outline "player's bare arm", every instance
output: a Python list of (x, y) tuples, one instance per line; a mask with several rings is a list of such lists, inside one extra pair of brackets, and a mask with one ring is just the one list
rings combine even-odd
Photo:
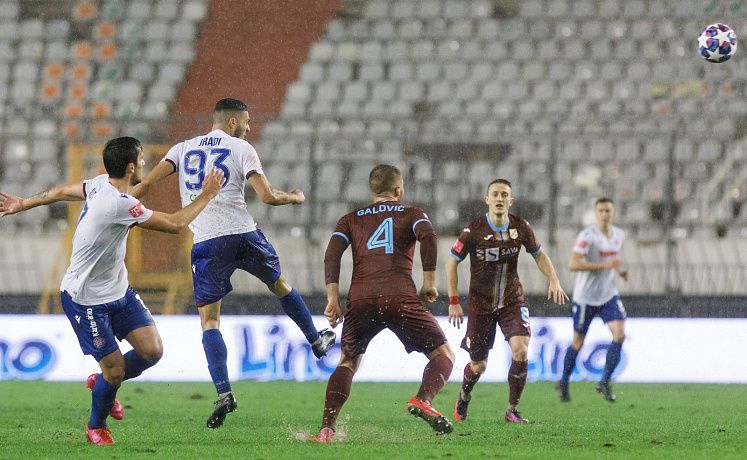
[(423, 271), (423, 284), (419, 293), (419, 297), (424, 301), (430, 303), (434, 302), (438, 297), (438, 292), (435, 286), (435, 271)]
[(279, 206), (289, 204), (302, 204), (305, 200), (305, 194), (299, 189), (294, 189), (287, 192), (272, 186), (264, 175), (260, 173), (256, 173), (249, 176), (248, 181), (252, 188), (263, 203), (275, 206)]
[(156, 231), (175, 234), (180, 232), (195, 219), (210, 201), (219, 193), (224, 181), (224, 175), (222, 171), (218, 169), (213, 169), (206, 177), (202, 185), (202, 193), (191, 203), (187, 206), (171, 214), (160, 212), (154, 212), (152, 217), (139, 225), (143, 228)]
[(330, 283), (326, 285), (327, 299), (327, 305), (325, 309), (324, 314), (332, 328), (334, 328), (343, 321), (343, 317), (342, 310), (339, 301), (339, 283)]
[(447, 290), (449, 301), (448, 311), (449, 321), (451, 324), (459, 329), (463, 321), (464, 313), (459, 301), (458, 292), (458, 272), (457, 268), (459, 261), (450, 256), (446, 261), (445, 266)]
[(330, 239), (324, 257), (325, 282), (327, 297), (327, 305), (324, 313), (332, 329), (342, 322), (343, 316), (339, 300), (339, 284), (340, 266), (343, 253), (347, 250), (348, 242), (337, 234), (333, 234)]
[(161, 161), (152, 169), (142, 181), (130, 190), (130, 195), (139, 199), (146, 195), (149, 191), (151, 186), (161, 181), (161, 180), (175, 172), (174, 165), (167, 161)]
[(548, 299), (551, 299), (555, 303), (560, 305), (565, 303), (569, 298), (562, 288), (553, 265), (549, 257), (543, 252), (541, 252), (534, 257), (538, 267), (548, 280)]
[(0, 192), (0, 217), (14, 214), (31, 209), (35, 207), (49, 204), (60, 201), (81, 201), (85, 199), (84, 191), (82, 182), (68, 184), (55, 186), (50, 189), (27, 198), (22, 198)]
[(620, 272), (619, 268), (622, 263), (618, 258), (603, 262), (590, 262), (586, 260), (583, 254), (575, 252), (572, 252), (568, 266), (570, 271), (593, 271), (609, 269), (614, 269)]

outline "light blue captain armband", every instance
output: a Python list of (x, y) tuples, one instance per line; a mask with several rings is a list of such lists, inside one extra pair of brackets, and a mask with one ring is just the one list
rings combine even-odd
[(349, 243), (350, 245), (350, 241), (348, 236), (343, 233), (339, 232), (336, 231), (331, 234), (331, 237), (336, 235), (344, 239), (348, 245)]
[(413, 223), (412, 228), (413, 233), (415, 233), (415, 228), (419, 223), (424, 222), (429, 222), (430, 224), (430, 220), (425, 218), (420, 218), (422, 219), (419, 219)]

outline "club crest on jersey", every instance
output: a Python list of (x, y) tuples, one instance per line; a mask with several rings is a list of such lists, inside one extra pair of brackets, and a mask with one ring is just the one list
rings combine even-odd
[(129, 210), (130, 215), (134, 218), (136, 218), (142, 216), (145, 212), (143, 205), (139, 202)]
[(518, 237), (518, 230), (514, 228), (510, 228), (512, 229), (509, 229), (509, 237), (512, 239), (517, 239)]

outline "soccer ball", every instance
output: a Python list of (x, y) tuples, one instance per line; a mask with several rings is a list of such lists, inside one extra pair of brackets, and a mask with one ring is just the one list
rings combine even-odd
[(730, 59), (736, 51), (737, 45), (737, 40), (735, 32), (727, 25), (722, 23), (716, 23), (707, 26), (701, 33), (698, 39), (699, 49), (700, 55), (710, 62), (717, 63), (721, 63)]

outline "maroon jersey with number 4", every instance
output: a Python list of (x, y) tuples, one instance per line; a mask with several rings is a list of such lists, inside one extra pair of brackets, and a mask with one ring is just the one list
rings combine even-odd
[(533, 230), (527, 221), (509, 213), (508, 223), (502, 227), (494, 227), (486, 214), (472, 222), (464, 229), (451, 249), (451, 256), (460, 261), (464, 260), (469, 254), (471, 274), (469, 293), (469, 308), (478, 314), (490, 313), (505, 307), (517, 308), (526, 304), (525, 294), (517, 272), (518, 256), (522, 245), (533, 256), (541, 253), (541, 246), (536, 240)]
[(435, 243), (436, 236), (428, 216), (422, 209), (396, 201), (381, 201), (359, 209), (343, 216), (338, 222), (330, 241), (330, 247), (325, 258), (325, 276), (327, 284), (339, 282), (339, 256), (347, 245), (351, 245), (353, 260), (353, 273), (348, 297), (348, 301), (386, 296), (400, 296), (405, 300), (419, 301), (416, 288), (412, 278), (413, 256), (416, 241), (421, 241), (421, 256), (424, 271), (435, 271), (436, 259)]

